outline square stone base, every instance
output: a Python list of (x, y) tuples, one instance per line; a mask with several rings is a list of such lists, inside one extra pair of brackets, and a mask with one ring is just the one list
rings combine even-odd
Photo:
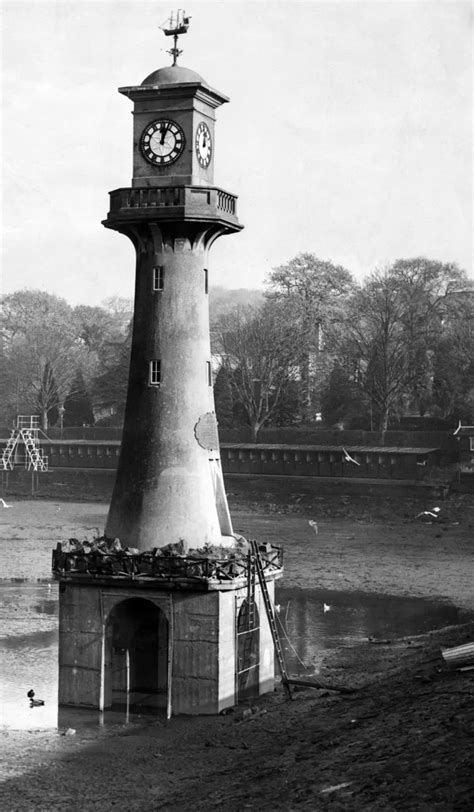
[[(59, 619), (59, 704), (106, 709), (121, 695), (131, 697), (139, 695), (152, 706), (166, 706), (168, 716), (179, 714), (215, 714), (238, 703), (237, 675), (238, 667), (237, 621), (241, 606), (248, 596), (246, 586), (233, 589), (201, 591), (161, 589), (128, 582), (95, 585), (73, 581), (61, 581), (60, 586)], [(258, 584), (255, 589), (255, 602), (259, 620), (257, 693), (262, 694), (274, 690), (274, 646), (261, 592)], [(268, 580), (267, 586), (272, 602), (274, 595), (274, 580)]]

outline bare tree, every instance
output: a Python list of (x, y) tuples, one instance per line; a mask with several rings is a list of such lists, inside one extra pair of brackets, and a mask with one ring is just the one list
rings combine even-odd
[(269, 301), (255, 309), (243, 309), (222, 315), (214, 326), (214, 341), (221, 357), (222, 364), (228, 372), (234, 391), (244, 408), (251, 428), (252, 440), (256, 442), (259, 430), (271, 418), (290, 380), (295, 376), (297, 363), (301, 353), (300, 337), (298, 329), (278, 302)]
[(319, 259), (312, 253), (301, 253), (287, 263), (276, 268), (271, 272), (267, 280), (269, 297), (284, 303), (287, 316), (299, 328), (301, 353), (298, 362), (302, 381), (304, 408), (304, 417), (309, 420), (314, 419), (314, 403), (317, 396), (315, 389), (321, 390), (325, 381), (324, 369), (328, 375), (330, 364), (322, 364), (323, 351), (331, 348), (333, 335), (342, 319), (345, 304), (354, 285), (351, 274), (341, 266), (335, 265), (331, 262)]
[(340, 357), (344, 359), (346, 367), (352, 366), (353, 374), (363, 392), (368, 396), (376, 411), (380, 430), (387, 430), (389, 417), (405, 408), (409, 403), (416, 403), (421, 415), (431, 403), (434, 373), (433, 362), (446, 330), (446, 325), (459, 307), (460, 289), (469, 284), (465, 273), (452, 264), (445, 264), (421, 258), (399, 260), (386, 270), (372, 273), (353, 297), (346, 322), (344, 336), (340, 343)]
[(444, 263), (423, 257), (397, 260), (388, 271), (402, 305), (401, 322), (405, 336), (409, 371), (407, 382), (407, 392), (412, 406), (422, 415), (431, 406), (434, 369), (434, 361), (438, 346), (446, 330), (447, 325), (461, 305), (458, 293), (469, 285), (466, 273), (453, 263)]
[(397, 288), (388, 271), (373, 273), (361, 288), (354, 295), (350, 309), (343, 340), (340, 349), (346, 365), (350, 365), (357, 384), (375, 406), (378, 415), (379, 429), (383, 431), (387, 430), (389, 415), (400, 406), (406, 389), (408, 370), (408, 355), (402, 321), (403, 311), (403, 303), (400, 299)]

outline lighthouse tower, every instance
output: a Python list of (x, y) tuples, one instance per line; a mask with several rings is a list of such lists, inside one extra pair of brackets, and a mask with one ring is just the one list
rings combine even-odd
[(129, 237), (136, 250), (136, 283), (131, 363), (121, 453), (105, 533), (109, 537), (118, 537), (129, 546), (143, 550), (180, 542), (195, 549), (207, 544), (227, 545), (235, 543), (222, 477), (213, 393), (209, 328), (209, 251), (217, 237), (239, 231), (235, 196), (214, 186), (215, 110), (229, 99), (208, 85), (201, 75), (175, 64), (152, 72), (140, 85), (120, 88), (119, 92), (133, 101), (133, 175), (131, 186), (110, 192), (110, 210), (104, 225)]
[(178, 36), (188, 24), (182, 16), (165, 34), (174, 35), (173, 64), (150, 74), (141, 84), (119, 89), (133, 104), (133, 177), (130, 186), (110, 192), (110, 210), (103, 224), (131, 239), (137, 256), (132, 351), (121, 453), (104, 536), (89, 543), (70, 539), (53, 552), (53, 570), (59, 583), (59, 705), (105, 709), (118, 706), (148, 707), (172, 715), (180, 713), (217, 713), (240, 701), (274, 689), (274, 648), (279, 651), (272, 605), (275, 580), (282, 576), (282, 550), (269, 544), (259, 546), (234, 535), (222, 477), (212, 383), (208, 297), (209, 251), (217, 237), (239, 231), (235, 196), (214, 186), (215, 110), (228, 99), (196, 73), (176, 64)]

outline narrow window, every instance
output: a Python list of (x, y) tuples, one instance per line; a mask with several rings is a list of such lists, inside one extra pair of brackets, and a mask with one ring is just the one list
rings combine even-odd
[(164, 266), (154, 266), (153, 269), (153, 291), (159, 291), (163, 290), (164, 284)]
[(205, 294), (208, 294), (208, 269), (204, 269), (204, 282)]
[(149, 362), (149, 384), (153, 386), (160, 386), (161, 380), (161, 364), (160, 360), (153, 360)]
[(209, 386), (212, 386), (212, 375), (211, 362), (207, 360), (206, 364), (207, 370), (207, 381)]

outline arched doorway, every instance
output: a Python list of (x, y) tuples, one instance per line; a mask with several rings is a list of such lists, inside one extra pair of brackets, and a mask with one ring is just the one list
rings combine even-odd
[(168, 620), (162, 611), (151, 601), (140, 598), (129, 598), (115, 605), (109, 616), (106, 635), (109, 645), (110, 656), (106, 679), (106, 693), (112, 704), (130, 707), (138, 706), (142, 708), (165, 708), (167, 703), (168, 675)]
[(238, 701), (259, 696), (259, 667), (260, 635), (259, 616), (255, 601), (245, 599), (242, 604), (237, 618), (237, 695)]

